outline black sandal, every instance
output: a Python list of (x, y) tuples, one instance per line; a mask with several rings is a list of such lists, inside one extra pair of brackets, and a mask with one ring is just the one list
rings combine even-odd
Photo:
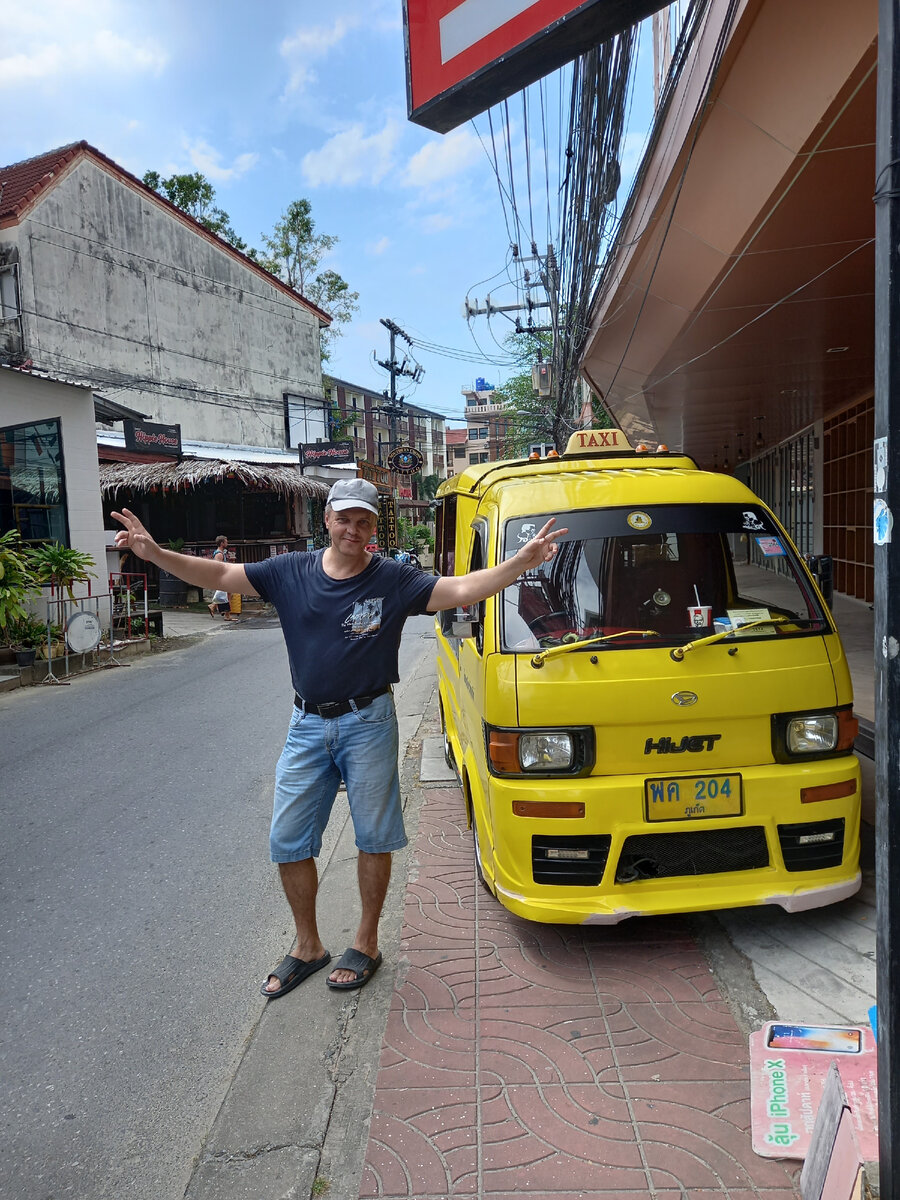
[[(269, 999), (281, 997), (301, 983), (312, 974), (326, 966), (331, 960), (331, 954), (326, 952), (320, 960), (304, 961), (289, 954), (282, 961), (266, 978), (261, 988), (261, 993)], [(267, 985), (273, 976), (283, 985), (275, 992), (267, 990)]]

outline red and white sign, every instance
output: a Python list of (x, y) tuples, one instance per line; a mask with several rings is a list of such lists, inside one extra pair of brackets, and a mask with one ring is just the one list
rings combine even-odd
[(658, 0), (403, 0), (406, 37), (408, 106), (410, 120), (443, 133), (642, 19), (664, 5)]

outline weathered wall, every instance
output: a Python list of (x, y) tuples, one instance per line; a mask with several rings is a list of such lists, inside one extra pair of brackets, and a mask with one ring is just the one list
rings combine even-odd
[(25, 351), (42, 369), (92, 381), (107, 394), (159, 421), (180, 423), (185, 438), (284, 447), (283, 391), (323, 397), (317, 317), (148, 196), (83, 158), (38, 203), (18, 228), (0, 233), (0, 246), (18, 243)]
[[(90, 390), (11, 370), (0, 370), (0, 427), (56, 419), (60, 419), (70, 540), (71, 547), (91, 555), (96, 565), (97, 580), (92, 583), (94, 593), (107, 591), (106, 559), (93, 396)], [(75, 586), (75, 596), (84, 594), (87, 589)]]

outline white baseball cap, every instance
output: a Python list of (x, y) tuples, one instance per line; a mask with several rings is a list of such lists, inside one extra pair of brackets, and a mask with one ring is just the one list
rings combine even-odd
[(340, 511), (353, 508), (363, 508), (378, 516), (378, 504), (379, 498), (377, 489), (373, 484), (361, 478), (348, 479), (334, 483), (329, 492), (326, 503), (335, 511)]

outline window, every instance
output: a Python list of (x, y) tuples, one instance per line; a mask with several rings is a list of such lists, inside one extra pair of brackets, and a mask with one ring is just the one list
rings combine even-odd
[(0, 429), (0, 530), (17, 529), (24, 540), (32, 542), (56, 540), (68, 545), (67, 509), (62, 451), (60, 422), (55, 419)]
[(490, 459), (489, 453), (481, 453), (478, 457), (478, 463), (487, 463)]
[(0, 269), (0, 320), (11, 320), (19, 317), (19, 310), (17, 282), (17, 267), (10, 266)]
[(488, 437), (488, 428), (479, 428), (477, 435), (479, 437), (485, 439)]
[(435, 548), (434, 564), (438, 574), (442, 576), (452, 576), (455, 572), (455, 544), (457, 499), (454, 494), (440, 501), (436, 513)]
[[(527, 572), (503, 592), (503, 636), (505, 649), (511, 651), (607, 636), (607, 642), (595, 642), (591, 649), (637, 650), (654, 645), (679, 645), (736, 624), (757, 622), (740, 637), (766, 639), (819, 636), (829, 628), (829, 620), (808, 585), (794, 552), (766, 512), (748, 505), (682, 505), (648, 507), (650, 532), (637, 532), (627, 524), (629, 509), (576, 510), (566, 514), (567, 531), (553, 560)], [(504, 543), (505, 557), (510, 557), (536, 533), (547, 517), (536, 515), (507, 522)], [(764, 568), (775, 560), (783, 566), (780, 574)], [(703, 608), (700, 625), (695, 624), (694, 610)]]
[(455, 446), (454, 449), (454, 459), (461, 459), (465, 458), (466, 450), (464, 446)]
[(329, 404), (310, 397), (285, 394), (288, 445), (292, 447), (315, 442), (330, 440), (329, 419)]

